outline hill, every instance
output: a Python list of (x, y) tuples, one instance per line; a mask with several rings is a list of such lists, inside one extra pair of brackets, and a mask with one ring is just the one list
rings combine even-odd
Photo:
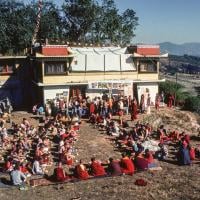
[(176, 55), (183, 55), (185, 54), (195, 56), (200, 56), (200, 43), (188, 43), (180, 44), (176, 44), (169, 42), (163, 42), (165, 43), (160, 43), (161, 52), (164, 53), (168, 52), (169, 54)]
[[(167, 200), (199, 199), (199, 186), (200, 182), (199, 175), (200, 171), (199, 164), (200, 164), (199, 160), (194, 161), (191, 166), (178, 166), (176, 162), (175, 155), (177, 151), (177, 146), (175, 142), (171, 142), (168, 146), (169, 150), (169, 157), (164, 161), (159, 163), (162, 168), (162, 171), (149, 171), (137, 172), (132, 176), (125, 176), (108, 177), (94, 178), (89, 180), (70, 183), (66, 183), (61, 185), (53, 185), (29, 188), (29, 191), (19, 191), (17, 187), (7, 188), (0, 188), (1, 195), (1, 199), (11, 199), (13, 196), (16, 200), (27, 199), (43, 199), (54, 200), (58, 199), (81, 200), (93, 199), (96, 200), (108, 199), (112, 200), (135, 199), (145, 200), (149, 199), (158, 200), (156, 199)], [(111, 156), (115, 158), (120, 158), (121, 154), (124, 150), (118, 146), (115, 139), (107, 135), (84, 121), (83, 120), (80, 130), (78, 140), (75, 144), (78, 152), (76, 156), (76, 160), (83, 159), (87, 164), (90, 160), (90, 156), (94, 156), (104, 162)], [(199, 116), (190, 112), (173, 109), (161, 108), (158, 113), (153, 107), (150, 115), (143, 114), (138, 116), (140, 121), (143, 123), (151, 123), (155, 131), (158, 126), (163, 124), (167, 130), (187, 131), (191, 137), (191, 143), (194, 147), (198, 147), (199, 143), (199, 138), (197, 130), (199, 127)], [(33, 123), (38, 125), (38, 121), (34, 121), (31, 115), (23, 112), (12, 113), (12, 120), (16, 123), (20, 122), (24, 116)], [(147, 185), (142, 187), (136, 186), (134, 182), (138, 179), (143, 179), (147, 181)], [(2, 178), (9, 179), (8, 174), (1, 174)], [(51, 173), (52, 175), (54, 166), (49, 168), (50, 175)], [(134, 126), (135, 122), (129, 122), (130, 126)], [(184, 188), (187, 183), (187, 189)], [(127, 119), (131, 119), (129, 115)]]
[(199, 74), (200, 72), (200, 57), (194, 56), (184, 55), (180, 56), (174, 55), (169, 55), (168, 59), (162, 59), (161, 62), (161, 69), (160, 67), (161, 73), (174, 74), (178, 72), (182, 73), (193, 74)]

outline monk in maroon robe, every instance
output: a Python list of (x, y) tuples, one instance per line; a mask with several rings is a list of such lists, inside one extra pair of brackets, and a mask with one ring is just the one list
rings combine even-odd
[(92, 115), (95, 111), (95, 106), (94, 102), (91, 102), (90, 107), (90, 115)]
[(129, 175), (133, 175), (134, 171), (135, 171), (135, 167), (131, 159), (127, 156), (124, 155), (126, 154), (122, 154), (121, 165), (122, 174), (123, 173)]
[(59, 162), (57, 167), (55, 168), (54, 173), (56, 180), (57, 181), (62, 182), (69, 179), (69, 177), (65, 172), (62, 166), (62, 164), (63, 163)]
[(91, 163), (90, 168), (91, 166), (91, 174), (94, 176), (102, 176), (106, 175), (105, 169), (104, 168), (99, 161), (96, 161), (94, 157), (92, 158), (91, 159)]
[(137, 102), (135, 98), (132, 103), (132, 107), (131, 120), (133, 120), (137, 119), (138, 109)]
[(75, 174), (78, 179), (85, 180), (89, 178), (89, 175), (87, 170), (84, 164), (83, 165), (81, 159), (79, 165), (76, 166), (75, 170)]

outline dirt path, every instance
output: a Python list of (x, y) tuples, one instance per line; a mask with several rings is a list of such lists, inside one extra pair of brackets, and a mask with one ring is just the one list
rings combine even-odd
[(112, 142), (108, 136), (101, 131), (99, 131), (86, 122), (84, 120), (83, 122), (80, 129), (78, 141), (74, 144), (78, 152), (78, 154), (75, 159), (79, 160), (81, 159), (85, 162), (89, 162), (91, 158), (93, 156), (102, 161), (106, 161), (109, 157), (120, 158), (120, 153), (116, 150), (115, 150), (113, 145)]

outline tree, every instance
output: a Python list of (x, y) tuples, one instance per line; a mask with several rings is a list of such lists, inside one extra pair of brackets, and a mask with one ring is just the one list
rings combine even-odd
[(2, 54), (9, 53), (15, 54), (20, 52), (24, 50), (30, 43), (33, 30), (31, 22), (27, 14), (27, 9), (23, 3), (13, 0), (1, 0), (0, 3), (0, 31), (1, 35), (0, 40), (0, 50)]
[(80, 41), (84, 41), (86, 36), (91, 29), (93, 23), (95, 19), (95, 11), (96, 5), (94, 1), (90, 0), (65, 0), (65, 2), (62, 7), (64, 14), (65, 29), (65, 33), (68, 39), (71, 41), (75, 42)]
[(41, 17), (40, 26), (38, 34), (38, 38), (43, 40), (48, 39), (55, 42), (55, 41), (59, 42), (63, 39), (62, 22), (62, 18), (60, 14), (60, 12), (57, 6), (53, 3), (49, 1), (44, 1), (42, 7), (42, 13)]
[(120, 37), (120, 43), (121, 45), (125, 45), (129, 43), (130, 43), (130, 42), (134, 36), (135, 36), (134, 31), (135, 30), (137, 25), (138, 25), (138, 17), (136, 17), (136, 13), (135, 11), (131, 9), (127, 9), (122, 15), (121, 20), (121, 28), (119, 33)]
[(118, 44), (124, 45), (130, 43), (132, 39), (135, 35), (134, 36), (134, 31), (138, 23), (138, 18), (133, 10), (129, 9), (125, 11), (122, 15), (120, 15), (114, 0), (104, 0), (100, 1), (88, 0), (66, 0), (62, 8), (64, 13), (65, 19), (65, 31), (70, 41), (75, 42), (79, 41), (84, 42), (100, 43), (113, 44), (113, 43)]

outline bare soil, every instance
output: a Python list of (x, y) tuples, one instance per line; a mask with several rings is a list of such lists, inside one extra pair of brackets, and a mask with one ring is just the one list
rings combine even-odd
[[(160, 199), (161, 200), (171, 199), (176, 200), (188, 200), (192, 199), (196, 200), (200, 199), (200, 161), (196, 161), (190, 166), (179, 166), (174, 163), (174, 148), (173, 144), (170, 148), (170, 155), (167, 162), (159, 162), (163, 169), (163, 170), (155, 173), (145, 172), (136, 173), (132, 176), (123, 176), (94, 179), (72, 183), (67, 183), (62, 185), (64, 189), (62, 189), (56, 185), (44, 186), (31, 188), (27, 191), (20, 191), (16, 188), (0, 189), (0, 199), (13, 199), (17, 200), (28, 199), (43, 199), (54, 200), (59, 199), (80, 200), (92, 199), (96, 200), (113, 199), (130, 199), (147, 200), (151, 199), (156, 200)], [(105, 134), (103, 132), (99, 131), (86, 122), (84, 120), (81, 125), (80, 136), (75, 144), (79, 154), (76, 156), (76, 160), (82, 159), (85, 162), (89, 162), (91, 157), (94, 156), (98, 159), (105, 161), (111, 156), (116, 158), (120, 158), (120, 153), (116, 147), (114, 142)], [(176, 129), (190, 133), (193, 137), (192, 141), (194, 145), (200, 145), (200, 139), (197, 135), (199, 126), (199, 116), (189, 112), (170, 109), (161, 109), (160, 113), (153, 110), (151, 115), (140, 115), (139, 120), (142, 122), (148, 122), (155, 128), (162, 124), (166, 125), (167, 128)], [(29, 114), (16, 112), (12, 116), (12, 120), (19, 123), (24, 116), (30, 119), (32, 124), (37, 125), (38, 121), (32, 118)], [(136, 186), (135, 182), (138, 178), (142, 178), (148, 182), (147, 186)], [(127, 119), (131, 118), (127, 115)], [(133, 122), (129, 122), (131, 126)]]

